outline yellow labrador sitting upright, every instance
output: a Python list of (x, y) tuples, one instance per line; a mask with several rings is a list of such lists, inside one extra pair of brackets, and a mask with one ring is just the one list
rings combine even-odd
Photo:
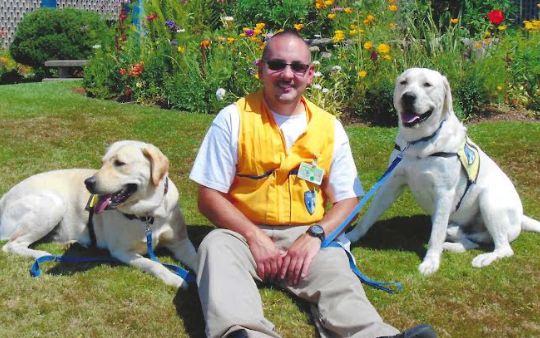
[(511, 181), (491, 159), (467, 138), (466, 129), (454, 114), (450, 87), (446, 78), (436, 71), (422, 68), (410, 68), (397, 78), (394, 94), (394, 104), (399, 116), (399, 131), (396, 141), (396, 148), (390, 156), (392, 162), (401, 151), (403, 158), (378, 192), (365, 215), (347, 236), (352, 241), (358, 241), (378, 218), (400, 194), (405, 186), (409, 186), (416, 201), (431, 216), (432, 228), (426, 255), (418, 270), (426, 276), (438, 270), (443, 249), (459, 252), (478, 247), (479, 243), (494, 243), (494, 251), (477, 255), (472, 262), (473, 267), (484, 267), (501, 258), (514, 255), (510, 243), (524, 230), (540, 232), (540, 223), (524, 215), (521, 201)]
[(107, 249), (112, 256), (125, 263), (139, 268), (163, 280), (167, 284), (177, 287), (188, 287), (184, 280), (159, 263), (141, 256), (146, 253), (145, 219), (153, 219), (151, 226), (154, 247), (162, 246), (170, 250), (176, 258), (196, 272), (196, 251), (188, 237), (185, 222), (178, 203), (179, 192), (168, 176), (169, 161), (156, 146), (138, 141), (118, 141), (110, 146), (102, 160), (103, 165), (100, 170), (84, 169), (71, 169), (46, 172), (28, 178), (19, 183), (6, 193), (0, 201), (0, 239), (9, 241), (2, 247), (3, 251), (36, 258), (50, 253), (29, 248), (32, 243), (46, 237), (60, 243), (77, 242), (87, 246), (92, 242), (88, 225), (89, 213), (85, 208), (91, 192), (98, 195), (93, 220), (96, 243), (99, 248)]

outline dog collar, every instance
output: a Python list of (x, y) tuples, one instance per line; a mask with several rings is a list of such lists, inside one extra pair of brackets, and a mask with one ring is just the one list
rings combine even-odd
[(421, 138), (417, 140), (412, 141), (407, 144), (412, 145), (413, 145), (417, 143), (429, 140), (434, 137), (436, 136), (436, 135), (441, 129), (446, 119), (443, 119), (440, 124), (439, 126), (431, 135)]

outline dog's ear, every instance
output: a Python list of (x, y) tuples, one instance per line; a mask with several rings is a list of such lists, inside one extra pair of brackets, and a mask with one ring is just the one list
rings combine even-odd
[(157, 148), (152, 146), (148, 146), (143, 149), (143, 154), (150, 160), (151, 164), (151, 174), (152, 182), (156, 187), (162, 178), (168, 173), (169, 165), (169, 161), (167, 157)]
[(449, 113), (453, 112), (453, 107), (451, 89), (449, 83), (449, 82), (446, 77), (443, 76), (444, 95), (443, 112), (444, 113)]

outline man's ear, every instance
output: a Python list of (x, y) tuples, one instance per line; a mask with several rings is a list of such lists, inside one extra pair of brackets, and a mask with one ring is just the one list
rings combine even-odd
[(169, 165), (169, 161), (167, 157), (156, 147), (150, 145), (142, 149), (144, 155), (150, 160), (151, 166), (151, 174), (152, 182), (156, 187), (162, 178), (168, 173)]

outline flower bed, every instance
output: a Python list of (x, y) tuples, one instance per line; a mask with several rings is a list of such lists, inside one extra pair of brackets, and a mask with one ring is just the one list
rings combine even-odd
[(419, 66), (437, 69), (446, 74), (452, 85), (458, 113), (465, 117), (479, 113), (483, 104), (503, 103), (540, 111), (540, 20), (527, 21), (517, 26), (512, 19), (515, 9), (512, 1), (472, 1), (464, 8), (432, 9), (429, 3), (391, 0), (367, 1), (298, 0), (293, 2), (268, 0), (220, 1), (166, 1), (144, 1), (144, 9), (136, 8), (136, 4), (125, 3), (119, 16), (115, 45), (101, 47), (85, 69), (85, 87), (90, 95), (159, 105), (188, 111), (212, 113), (258, 86), (256, 63), (267, 38), (280, 29), (293, 28), (299, 31), (312, 43), (313, 59), (316, 65), (316, 78), (306, 95), (332, 113), (348, 118), (360, 118), (379, 124), (394, 124), (392, 97), (394, 78), (405, 68)]

